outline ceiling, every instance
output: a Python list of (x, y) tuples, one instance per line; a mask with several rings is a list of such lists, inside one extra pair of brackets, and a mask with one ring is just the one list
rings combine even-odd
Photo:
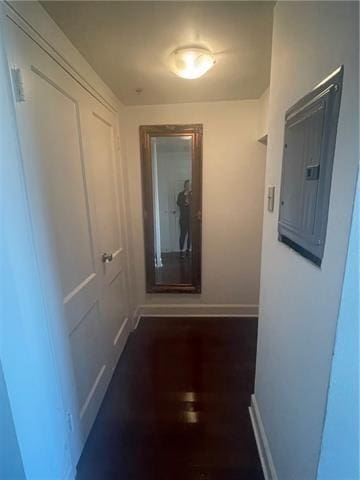
[[(260, 2), (250, 1), (195, 1), (191, 2), (175, 1), (42, 1), (43, 6), (75, 46), (125, 105), (136, 105), (248, 99), (258, 98), (269, 85), (273, 8), (275, 2), (268, 1)], [(208, 47), (216, 56), (216, 65), (204, 77), (194, 80), (183, 79), (173, 74), (168, 67), (168, 55), (176, 48), (193, 45)], [(138, 94), (135, 89), (142, 89)]]

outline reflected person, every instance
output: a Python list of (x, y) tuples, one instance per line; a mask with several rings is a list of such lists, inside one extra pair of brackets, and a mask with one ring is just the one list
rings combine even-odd
[(184, 189), (178, 195), (177, 200), (177, 204), (180, 210), (180, 220), (179, 218), (180, 232), (179, 244), (180, 248), (180, 258), (184, 259), (185, 256), (184, 251), (185, 238), (187, 237), (187, 243), (186, 256), (190, 256), (191, 240), (191, 231), (190, 227), (191, 217), (191, 201), (192, 193), (190, 189), (190, 180), (186, 180), (184, 183)]

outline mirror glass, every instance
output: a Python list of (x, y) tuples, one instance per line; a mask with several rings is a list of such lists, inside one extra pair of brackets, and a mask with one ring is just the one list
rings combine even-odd
[(155, 283), (159, 285), (178, 284), (191, 284), (192, 276), (192, 181), (192, 165), (193, 137), (188, 135), (178, 136), (157, 136), (151, 138), (152, 175), (153, 195), (154, 252)]
[(201, 124), (189, 125), (140, 125), (140, 142), (142, 177), (142, 185), (146, 279), (146, 292), (151, 293), (201, 293), (202, 197), (202, 142), (203, 128)]

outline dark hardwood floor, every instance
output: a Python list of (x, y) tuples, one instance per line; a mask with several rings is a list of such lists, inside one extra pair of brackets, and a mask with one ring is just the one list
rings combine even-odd
[(78, 480), (103, 480), (108, 479), (137, 480), (263, 480), (262, 472), (248, 411), (254, 381), (257, 327), (256, 318), (144, 318), (130, 338), (120, 360), (78, 466)]
[(156, 284), (191, 284), (192, 280), (192, 259), (191, 255), (183, 257), (181, 260), (179, 252), (170, 252), (168, 253), (162, 253), (162, 257), (163, 265), (161, 268), (156, 268)]

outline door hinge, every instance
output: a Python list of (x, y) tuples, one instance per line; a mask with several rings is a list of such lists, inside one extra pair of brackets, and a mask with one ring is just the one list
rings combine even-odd
[(20, 68), (13, 67), (12, 69), (11, 67), (11, 75), (14, 94), (16, 102), (20, 103), (25, 101), (25, 97), (24, 86), (21, 72)]

